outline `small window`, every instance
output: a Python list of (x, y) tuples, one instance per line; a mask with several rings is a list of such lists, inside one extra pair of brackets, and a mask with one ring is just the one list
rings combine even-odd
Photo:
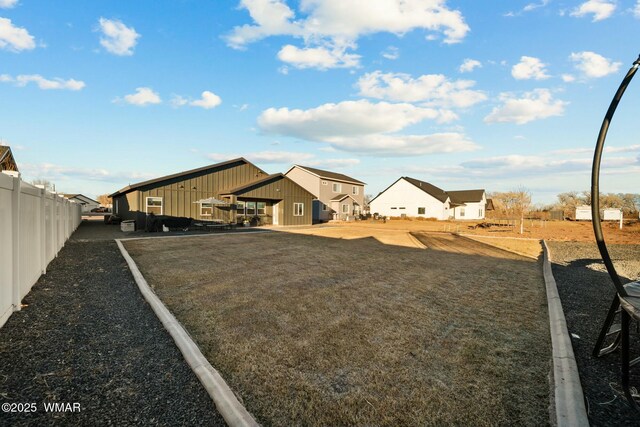
[(115, 203), (114, 206), (115, 210), (114, 208), (114, 213), (117, 214), (119, 213), (119, 202), (118, 204), (119, 200), (117, 198), (114, 203)]
[(236, 214), (239, 215), (244, 215), (245, 213), (245, 202), (243, 201), (237, 201), (236, 204), (236, 210), (237, 210)]
[(465, 208), (460, 208), (459, 215), (460, 217), (464, 217), (465, 215)]
[(358, 195), (359, 193), (359, 188), (357, 186), (353, 186), (352, 190), (352, 194), (354, 195)]
[(403, 210), (407, 208), (404, 207), (400, 207), (399, 209)]
[(251, 216), (256, 215), (256, 202), (246, 202), (246, 214), (247, 216)]
[(328, 211), (328, 206), (326, 204), (322, 204), (322, 210), (324, 211)]
[(210, 203), (202, 203), (201, 206), (201, 216), (211, 216), (212, 214), (213, 205)]
[(424, 215), (426, 211), (426, 208), (424, 207), (418, 207), (418, 215)]
[(397, 209), (397, 207), (392, 207), (389, 209)]
[(333, 183), (332, 185), (332, 189), (334, 193), (340, 193), (342, 191), (341, 184), (339, 183)]
[(294, 211), (293, 215), (296, 216), (303, 216), (304, 214), (304, 204), (302, 203), (294, 203), (293, 205)]
[(265, 215), (266, 213), (266, 203), (264, 202), (257, 202), (257, 214), (260, 215)]
[(322, 185), (328, 185), (328, 182), (323, 180), (322, 183)]
[(146, 213), (148, 214), (163, 215), (163, 197), (146, 197)]
[(483, 209), (479, 209), (479, 217), (482, 217), (483, 215)]
[(350, 206), (347, 204), (342, 204), (342, 213), (348, 214), (350, 210)]

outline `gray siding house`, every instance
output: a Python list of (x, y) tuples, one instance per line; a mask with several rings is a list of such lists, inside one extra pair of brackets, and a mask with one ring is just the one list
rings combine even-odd
[(298, 165), (294, 165), (285, 175), (314, 195), (313, 208), (313, 222), (327, 221), (335, 219), (344, 220), (351, 220), (362, 212), (364, 205), (364, 189), (365, 183), (346, 175), (310, 167)]
[(129, 185), (110, 195), (113, 200), (113, 213), (124, 220), (136, 220), (136, 228), (143, 228), (148, 214), (230, 222), (237, 222), (246, 219), (259, 219), (259, 224), (290, 225), (311, 225), (313, 195), (281, 173), (270, 175), (242, 157), (232, 160)]

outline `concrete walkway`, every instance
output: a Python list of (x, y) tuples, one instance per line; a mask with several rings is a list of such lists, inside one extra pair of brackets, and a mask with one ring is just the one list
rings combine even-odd
[[(85, 221), (73, 236), (24, 300), (24, 309), (14, 314), (0, 330), (0, 404), (8, 403), (0, 414), (0, 425), (144, 425), (225, 425), (209, 396), (186, 363), (173, 341), (141, 295), (113, 239), (124, 235), (117, 226), (107, 226), (98, 221)], [(45, 403), (67, 403), (54, 412), (46, 412)]]

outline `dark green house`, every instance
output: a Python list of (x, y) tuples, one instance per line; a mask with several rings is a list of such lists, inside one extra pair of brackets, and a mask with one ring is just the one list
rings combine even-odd
[(282, 174), (268, 174), (244, 158), (238, 158), (220, 163), (178, 173), (130, 185), (110, 195), (113, 200), (113, 213), (125, 220), (135, 220), (138, 228), (144, 226), (148, 214), (163, 215), (177, 217), (188, 217), (200, 220), (217, 220), (227, 222), (239, 222), (245, 219), (257, 221), (261, 224), (286, 225), (312, 225), (312, 194)]

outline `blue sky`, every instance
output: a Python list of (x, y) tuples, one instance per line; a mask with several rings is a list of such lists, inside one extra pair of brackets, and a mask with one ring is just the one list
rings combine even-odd
[[(526, 186), (537, 203), (553, 202), (558, 192), (588, 189), (592, 149), (603, 116), (617, 86), (640, 51), (636, 29), (640, 22), (640, 0), (557, 1), (553, 0), (495, 2), (428, 0), (186, 0), (88, 1), (0, 0), (0, 141), (11, 146), (25, 179), (45, 178), (55, 183), (58, 191), (98, 196), (138, 181), (243, 156), (269, 172), (284, 172), (294, 163), (345, 173), (368, 183), (366, 193), (375, 195), (403, 174), (428, 181), (447, 190), (478, 188), (499, 192)], [(612, 125), (603, 164), (603, 192), (640, 192), (640, 142), (631, 137), (638, 126), (633, 106), (640, 90), (632, 83)]]

